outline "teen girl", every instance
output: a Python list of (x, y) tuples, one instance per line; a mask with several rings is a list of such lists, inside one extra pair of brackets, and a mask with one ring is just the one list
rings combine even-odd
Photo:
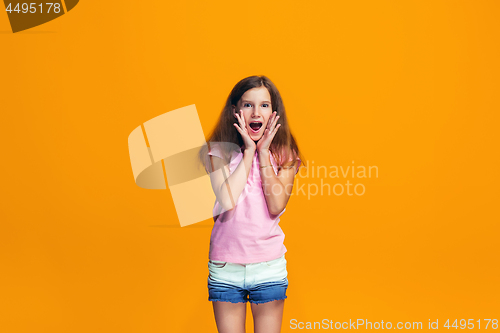
[(278, 224), (291, 194), (294, 179), (301, 162), (299, 150), (288, 124), (283, 102), (275, 85), (266, 76), (250, 76), (238, 82), (231, 92), (214, 130), (207, 140), (207, 145), (200, 150), (200, 157), (210, 174), (212, 186), (217, 199), (214, 209), (214, 225), (211, 235), (208, 267), (209, 271), (208, 281), (209, 299), (212, 303), (217, 327), (220, 333), (245, 333), (246, 301), (250, 302), (256, 333), (280, 332), (288, 284), (285, 254), (287, 250), (283, 243), (285, 235)]

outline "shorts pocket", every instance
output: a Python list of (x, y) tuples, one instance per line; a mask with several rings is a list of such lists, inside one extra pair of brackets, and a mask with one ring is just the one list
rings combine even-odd
[(228, 262), (216, 261), (209, 260), (209, 267), (216, 268), (216, 269), (220, 269), (226, 267), (227, 263)]

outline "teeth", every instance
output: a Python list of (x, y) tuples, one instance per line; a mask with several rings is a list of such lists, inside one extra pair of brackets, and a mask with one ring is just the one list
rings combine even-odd
[(258, 131), (262, 127), (262, 123), (260, 122), (251, 122), (250, 124), (250, 128), (254, 131)]

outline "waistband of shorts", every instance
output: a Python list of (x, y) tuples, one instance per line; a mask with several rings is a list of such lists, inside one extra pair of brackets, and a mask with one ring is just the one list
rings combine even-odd
[(270, 262), (273, 261), (277, 261), (281, 259), (285, 259), (285, 254), (283, 254), (283, 255), (277, 258), (265, 261), (263, 261), (255, 263), (236, 263), (223, 261), (215, 260), (210, 260), (209, 258), (209, 262), (214, 263), (225, 263), (243, 265), (253, 265)]

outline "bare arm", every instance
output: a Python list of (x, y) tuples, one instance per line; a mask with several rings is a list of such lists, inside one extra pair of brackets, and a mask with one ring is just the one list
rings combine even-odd
[[(294, 165), (290, 168), (281, 168), (277, 176), (272, 167), (265, 167), (260, 169), (261, 180), (264, 193), (269, 211), (272, 215), (277, 215), (284, 210), (292, 192), (294, 179), (296, 172), (296, 165)], [(261, 166), (271, 165), (270, 158), (270, 154), (269, 150), (259, 151), (259, 162)]]
[(255, 152), (255, 149), (245, 149), (243, 152), (243, 157), (242, 159), (232, 174), (230, 176), (228, 167), (221, 158), (210, 155), (211, 162), (215, 171), (210, 173), (211, 182), (213, 190), (219, 203), (225, 211), (233, 209), (247, 182)]

